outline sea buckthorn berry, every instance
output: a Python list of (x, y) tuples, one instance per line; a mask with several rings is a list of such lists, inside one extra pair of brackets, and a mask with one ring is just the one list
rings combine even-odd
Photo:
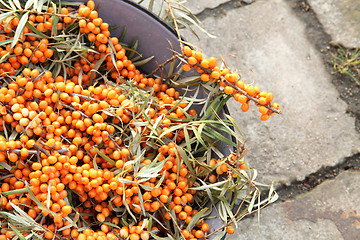
[(183, 49), (184, 54), (189, 57), (192, 56), (192, 51), (190, 47), (188, 46), (184, 46)]
[(266, 107), (262, 106), (259, 107), (259, 112), (263, 114), (265, 114), (269, 111), (268, 110)]
[(262, 122), (263, 121), (267, 121), (269, 119), (269, 115), (267, 114), (262, 114), (261, 117)]
[(267, 103), (271, 103), (273, 99), (273, 94), (271, 93), (267, 93), (266, 99)]
[(226, 86), (224, 89), (224, 91), (225, 93), (231, 95), (229, 94), (233, 94), (234, 90), (233, 87), (229, 86)]
[(197, 59), (194, 57), (192, 56), (188, 58), (188, 62), (190, 65), (194, 65), (197, 64)]
[(260, 97), (258, 100), (259, 104), (264, 105), (268, 104), (267, 103), (266, 98), (264, 97)]
[(245, 95), (241, 95), (240, 97), (239, 95), (238, 101), (243, 104), (247, 102), (248, 100), (248, 99)]
[(216, 71), (213, 71), (210, 76), (214, 79), (216, 80), (220, 78), (220, 72)]
[(201, 80), (204, 81), (209, 81), (210, 79), (209, 75), (207, 74), (202, 74), (201, 76)]
[(241, 107), (241, 109), (243, 112), (247, 112), (249, 109), (249, 104), (247, 103), (243, 103)]
[(191, 66), (188, 64), (184, 64), (183, 66), (183, 70), (186, 71), (190, 71), (191, 70)]
[(236, 231), (235, 230), (232, 226), (227, 226), (227, 228), (226, 229), (228, 234), (232, 234)]

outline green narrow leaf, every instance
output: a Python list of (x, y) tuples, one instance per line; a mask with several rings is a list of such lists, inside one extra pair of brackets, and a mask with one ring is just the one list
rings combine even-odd
[(16, 10), (17, 10), (16, 6), (15, 5), (12, 1), (9, 1), (9, 3), (11, 7), (11, 9)]
[(35, 27), (28, 22), (27, 21), (26, 26), (27, 26), (37, 35), (44, 38), (49, 39), (50, 37), (41, 32)]
[(43, 112), (41, 112), (37, 114), (31, 121), (25, 129), (25, 134), (26, 132), (30, 127)]
[(6, 141), (9, 141), (9, 139), (6, 126), (5, 123), (5, 121), (2, 121), (3, 126), (4, 130), (5, 137)]
[(133, 65), (137, 66), (141, 66), (147, 63), (155, 57), (153, 56), (151, 56), (145, 59), (134, 62), (133, 61)]
[(10, 47), (11, 48), (13, 48), (16, 44), (18, 41), (20, 37), (23, 33), (24, 28), (28, 20), (29, 12), (26, 12), (21, 18), (19, 21), (19, 23), (16, 29), (15, 35), (14, 36), (13, 41)]
[(0, 3), (4, 5), (6, 8), (10, 9), (12, 8), (8, 5), (2, 0), (0, 0)]
[(150, 12), (153, 12), (154, 2), (154, 0), (150, 0), (149, 2), (148, 9)]
[(186, 230), (190, 231), (196, 224), (199, 220), (207, 216), (212, 212), (212, 208), (210, 207), (206, 207), (202, 209), (194, 216), (193, 216), (191, 220), (186, 228)]
[(116, 162), (104, 154), (98, 149), (95, 147), (94, 146), (95, 151), (103, 158), (110, 163), (115, 166), (116, 163), (114, 163)]
[(10, 223), (8, 223), (8, 225), (13, 231), (17, 237), (21, 240), (26, 240), (26, 239), (20, 232), (17, 228)]
[(28, 0), (25, 5), (24, 10), (26, 10), (32, 5), (33, 5), (35, 0)]
[(8, 39), (0, 42), (0, 46), (6, 45), (12, 42), (14, 40), (12, 39)]
[(253, 196), (249, 204), (248, 208), (248, 212), (251, 213), (254, 206), (255, 201), (258, 193), (258, 190), (255, 190), (255, 193), (254, 191)]
[(210, 189), (216, 187), (217, 187), (224, 184), (228, 182), (228, 180), (225, 180), (223, 181), (211, 184), (206, 184), (202, 186), (190, 188), (188, 189), (197, 190), (201, 190)]
[(31, 200), (35, 202), (39, 208), (40, 209), (54, 216), (55, 218), (57, 215), (57, 214), (47, 208), (39, 201), (31, 190), (30, 186), (29, 186), (28, 182), (25, 181), (25, 189), (26, 187), (28, 191), (28, 195), (31, 199)]
[(13, 0), (14, 2), (14, 3), (18, 9), (22, 9), (21, 6), (20, 2), (18, 1), (20, 0)]
[(91, 68), (90, 80), (93, 80), (95, 76), (96, 73), (104, 61), (110, 53), (108, 53), (98, 60), (93, 68), (92, 70)]
[(200, 143), (207, 149), (207, 145), (206, 145), (198, 131), (198, 130), (195, 126), (191, 126), (194, 134), (195, 134), (197, 141)]
[(112, 227), (119, 229), (121, 229), (119, 226), (109, 222), (104, 222), (102, 223)]
[(122, 42), (124, 39), (126, 35), (127, 30), (127, 26), (124, 26), (121, 36), (119, 38), (119, 42)]
[(191, 77), (186, 77), (176, 81), (177, 82), (172, 82), (172, 86), (184, 87), (194, 83), (199, 83), (200, 79), (200, 76), (189, 76)]
[(221, 240), (226, 234), (227, 233), (226, 230), (223, 231), (217, 234), (216, 235), (213, 239), (212, 237), (212, 240)]
[(4, 192), (0, 193), (3, 195), (10, 195), (24, 193), (28, 192), (28, 189), (24, 188), (20, 189), (12, 190)]
[(13, 170), (12, 169), (12, 167), (5, 162), (3, 161), (1, 161), (0, 164), (0, 166), (9, 171)]

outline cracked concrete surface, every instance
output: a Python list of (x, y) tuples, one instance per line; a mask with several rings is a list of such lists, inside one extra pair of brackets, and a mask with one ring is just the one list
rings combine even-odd
[(229, 240), (254, 239), (280, 240), (283, 239), (301, 240), (306, 239), (345, 239), (343, 240), (357, 239), (360, 235), (360, 201), (358, 189), (360, 182), (360, 172), (344, 172), (335, 179), (325, 182), (314, 189), (312, 192), (299, 196), (294, 200), (284, 202), (273, 205), (261, 211), (261, 221), (259, 225), (256, 217), (246, 219), (239, 223), (239, 230), (233, 235), (225, 238)]
[[(233, 54), (237, 57), (225, 57), (226, 63), (243, 74), (243, 78), (249, 83), (260, 86), (260, 88), (274, 93), (275, 99), (282, 106), (283, 114), (279, 116), (275, 116), (266, 122), (261, 122), (256, 106), (251, 106), (249, 112), (243, 113), (235, 101), (230, 101), (229, 106), (230, 111), (246, 138), (250, 152), (247, 156), (247, 161), (259, 171), (259, 180), (268, 183), (274, 181), (288, 184), (292, 181), (304, 179), (308, 174), (315, 171), (323, 166), (338, 164), (346, 157), (358, 152), (360, 146), (359, 135), (354, 128), (354, 119), (346, 114), (347, 105), (339, 98), (339, 94), (331, 82), (330, 77), (319, 54), (311, 42), (307, 39), (304, 25), (293, 13), (289, 5), (284, 1), (277, 0), (271, 1), (263, 1), (259, 0), (250, 5), (228, 11), (222, 15), (209, 16), (203, 19), (203, 25), (210, 33), (219, 36), (215, 40), (202, 33), (199, 41), (185, 29), (182, 33), (186, 39), (198, 46), (209, 56), (223, 56), (227, 54)], [(225, 29), (223, 26), (233, 26)]]
[(360, 1), (356, 0), (344, 0), (340, 1), (336, 0), (308, 0), (308, 2), (317, 15), (319, 20), (323, 25), (326, 31), (332, 36), (332, 40), (337, 43), (341, 44), (348, 48), (360, 48)]

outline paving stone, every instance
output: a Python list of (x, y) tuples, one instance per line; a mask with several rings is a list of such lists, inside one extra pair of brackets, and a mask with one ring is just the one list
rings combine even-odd
[[(224, 56), (226, 63), (234, 70), (239, 70), (243, 75), (243, 79), (248, 83), (254, 83), (264, 90), (274, 92), (275, 101), (281, 104), (283, 114), (279, 116), (274, 116), (267, 122), (260, 121), (260, 114), (255, 106), (251, 104), (249, 112), (245, 113), (241, 112), (239, 104), (234, 101), (230, 101), (229, 106), (231, 114), (247, 139), (247, 145), (250, 150), (247, 156), (247, 161), (259, 171), (259, 180), (269, 183), (273, 180), (277, 182), (290, 183), (293, 179), (302, 180), (307, 175), (316, 171), (323, 166), (334, 165), (342, 161), (344, 157), (349, 156), (359, 151), (360, 142), (359, 135), (354, 128), (354, 119), (346, 114), (347, 105), (340, 99), (337, 91), (331, 83), (330, 77), (326, 70), (319, 54), (305, 35), (305, 26), (294, 14), (291, 9), (285, 1), (277, 0), (270, 1), (260, 0), (250, 5), (228, 11), (221, 17), (209, 17), (204, 20), (204, 26), (210, 33), (218, 36), (215, 40), (200, 33), (200, 43), (187, 29), (182, 32), (186, 39), (202, 48), (205, 54), (209, 56)], [(237, 57), (226, 57), (227, 54), (232, 54)], [(228, 28), (223, 26), (233, 26)]]
[[(154, 2), (153, 0), (152, 12), (157, 15), (161, 17), (164, 16), (165, 12), (165, 10), (167, 7), (166, 3), (162, 4), (162, 1), (159, 1), (155, 0)], [(149, 0), (144, 0), (143, 2), (142, 0), (140, 4), (143, 8), (150, 9), (149, 7), (150, 7), (149, 5), (151, 1)], [(138, 0), (132, 0), (133, 2), (138, 3), (141, 1)]]
[(323, 183), (310, 192), (305, 195), (300, 196), (294, 200), (278, 203), (268, 207), (261, 211), (260, 220), (260, 226), (256, 217), (249, 218), (239, 222), (239, 228), (233, 235), (229, 235), (226, 240), (250, 240), (254, 239), (259, 240), (265, 239), (272, 240), (290, 239), (295, 240), (321, 239), (325, 240), (330, 239), (341, 239), (348, 240), (359, 239), (360, 233), (360, 192), (357, 190), (360, 183), (360, 172), (344, 172), (334, 179)]
[(319, 20), (323, 25), (327, 33), (330, 34), (334, 42), (340, 43), (346, 47), (351, 48), (360, 48), (360, 1), (356, 0), (344, 0), (340, 1), (336, 0), (308, 0), (308, 2), (316, 14)]
[(193, 14), (197, 14), (201, 12), (207, 8), (210, 9), (215, 8), (224, 3), (230, 1), (228, 0), (195, 0), (197, 1), (191, 0), (189, 0), (184, 3), (184, 4), (186, 7), (190, 9)]
[[(199, 0), (193, 1), (195, 0), (191, 0), (189, 1), (184, 1), (182, 4), (187, 8), (191, 10), (191, 11), (194, 15), (198, 14), (206, 9), (212, 9), (217, 7), (224, 3), (228, 2), (230, 0)], [(153, 12), (157, 14), (161, 12), (160, 16), (164, 16), (165, 12), (165, 10), (168, 6), (164, 1), (163, 5), (161, 1), (154, 1), (153, 4)], [(143, 0), (140, 5), (148, 9), (150, 1), (151, 0)], [(137, 0), (132, 0), (135, 2), (140, 2)], [(174, 6), (178, 6), (175, 3)]]

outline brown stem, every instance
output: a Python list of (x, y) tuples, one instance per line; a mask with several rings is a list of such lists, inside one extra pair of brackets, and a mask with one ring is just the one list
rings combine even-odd
[(182, 49), (183, 45), (181, 40), (181, 36), (179, 30), (178, 25), (176, 21), (176, 18), (173, 12), (173, 8), (171, 6), (169, 1), (167, 0), (163, 0), (168, 4), (168, 8), (174, 24), (174, 27), (178, 37), (181, 49)]
[[(37, 150), (42, 152), (43, 153), (48, 157), (51, 156), (48, 152), (47, 150), (46, 152), (46, 150), (35, 143), (34, 146)], [(36, 155), (38, 153), (37, 151)]]
[(164, 203), (160, 201), (161, 200), (157, 198), (157, 200), (164, 208), (170, 216), (172, 219), (174, 223), (174, 224), (178, 229), (183, 239), (187, 239), (183, 236), (182, 230), (177, 223), (177, 220), (171, 215), (170, 210), (166, 207)]
[(172, 61), (178, 57), (174, 56), (172, 57), (171, 58), (167, 60), (163, 63), (159, 65), (158, 66), (158, 67), (149, 74), (145, 77), (150, 77), (154, 75), (156, 72), (162, 68), (168, 63)]
[(78, 111), (82, 116), (91, 120), (93, 124), (94, 123), (96, 122), (92, 119), (92, 118), (88, 116), (84, 113), (83, 112), (72, 107), (68, 105), (64, 104), (60, 102), (60, 106), (61, 105), (74, 111)]

